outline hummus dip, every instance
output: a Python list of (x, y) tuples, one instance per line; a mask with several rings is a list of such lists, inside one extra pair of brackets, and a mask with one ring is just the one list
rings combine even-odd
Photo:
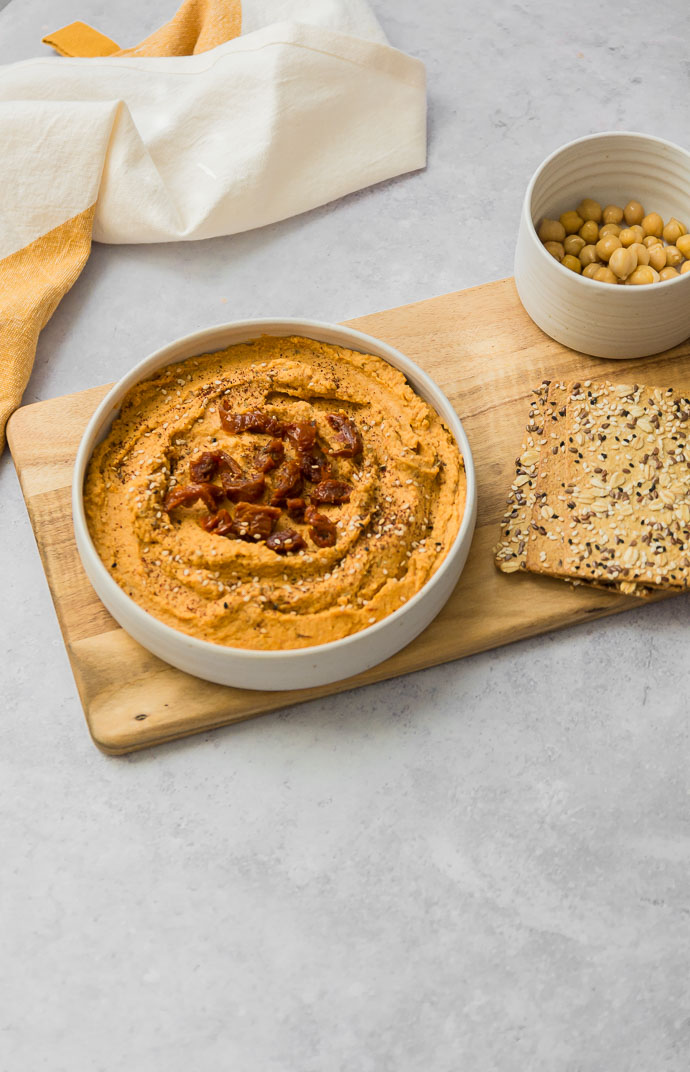
[(438, 415), (409, 386), (404, 375), (379, 358), (304, 338), (262, 338), (169, 366), (129, 391), (109, 434), (93, 453), (85, 479), (84, 500), (89, 529), (100, 558), (122, 589), (146, 611), (173, 628), (206, 641), (239, 648), (286, 649), (326, 643), (362, 630), (403, 606), (435, 572), (455, 539), (465, 507), (465, 467), (455, 440)]

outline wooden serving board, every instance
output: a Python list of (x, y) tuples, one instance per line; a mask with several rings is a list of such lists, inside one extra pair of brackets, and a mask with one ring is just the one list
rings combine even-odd
[(690, 341), (655, 358), (625, 362), (588, 358), (554, 342), (532, 323), (520, 304), (512, 278), (350, 321), (350, 325), (393, 344), (429, 372), (453, 402), (469, 437), (477, 472), (479, 505), (477, 526), (467, 566), (449, 603), (427, 630), (403, 651), (371, 670), (333, 685), (296, 691), (260, 692), (217, 686), (184, 674), (152, 656), (121, 629), (101, 604), (81, 567), (72, 532), (70, 486), (74, 457), (85, 426), (108, 386), (22, 407), (13, 415), (8, 428), (9, 441), (91, 735), (101, 750), (117, 755), (255, 716), (289, 705), (414, 671), (567, 625), (639, 606), (638, 600), (525, 574), (503, 575), (494, 569), (492, 551), (526, 420), (528, 394), (544, 378), (605, 378), (690, 388)]

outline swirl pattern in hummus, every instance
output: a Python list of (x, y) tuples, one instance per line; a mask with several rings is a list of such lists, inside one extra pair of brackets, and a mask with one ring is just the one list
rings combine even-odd
[[(94, 452), (85, 480), (84, 498), (89, 529), (100, 557), (119, 586), (149, 613), (174, 628), (207, 641), (240, 648), (286, 649), (326, 643), (354, 633), (393, 613), (422, 588), (445, 557), (457, 533), (465, 503), (465, 469), (456, 442), (437, 414), (411, 389), (403, 375), (381, 359), (308, 339), (265, 337), (169, 366), (129, 391), (111, 431)], [(190, 482), (190, 464), (205, 451), (226, 451), (249, 474), (258, 451), (272, 437), (254, 433), (228, 434), (219, 421), (221, 404), (238, 412), (258, 409), (286, 422), (315, 422), (318, 440), (338, 480), (351, 484), (350, 501), (317, 508), (337, 525), (336, 544), (320, 548), (309, 538), (309, 526), (282, 513), (276, 528), (299, 531), (307, 546), (290, 554), (280, 554), (265, 545), (204, 530), (199, 522), (210, 513), (203, 501), (167, 512), (164, 503), (172, 488)], [(327, 414), (346, 414), (356, 425), (364, 447), (357, 457), (334, 456), (337, 440)], [(310, 484), (306, 483), (301, 494), (309, 501)], [(261, 502), (270, 501), (270, 486)]]

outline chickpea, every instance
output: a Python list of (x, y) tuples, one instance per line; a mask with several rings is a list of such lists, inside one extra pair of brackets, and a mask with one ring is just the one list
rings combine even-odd
[(637, 264), (648, 265), (649, 263), (649, 251), (645, 245), (641, 243), (634, 243), (627, 249), (634, 251), (636, 256)]
[(548, 241), (544, 243), (544, 247), (550, 255), (560, 262), (564, 258), (565, 252), (562, 242), (552, 241)]
[(597, 255), (600, 260), (608, 262), (610, 257), (614, 250), (621, 247), (620, 239), (616, 236), (612, 235), (607, 235), (596, 243), (596, 251)]
[(677, 238), (683, 235), (682, 224), (673, 217), (671, 217), (662, 230), (662, 236), (664, 241), (670, 244), (675, 244)]
[(592, 221), (596, 223), (600, 222), (602, 218), (602, 209), (599, 203), (589, 198), (585, 198), (578, 206), (577, 211), (584, 221)]
[(578, 274), (582, 272), (582, 267), (578, 257), (567, 253), (562, 259), (561, 264), (568, 269)]
[(581, 238), (588, 244), (596, 243), (599, 237), (599, 228), (596, 222), (592, 220), (586, 220), (583, 224), (578, 233)]
[(631, 274), (628, 278), (627, 283), (634, 285), (644, 285), (653, 283), (659, 280), (659, 276), (657, 272), (649, 266), (638, 266)]
[(603, 210), (602, 218), (605, 224), (611, 223), (619, 225), (623, 219), (624, 214), (623, 209), (615, 205), (607, 205)]
[(574, 234), (578, 232), (584, 221), (582, 217), (575, 211), (567, 211), (560, 216), (560, 222), (564, 228), (567, 235)]
[(690, 258), (690, 235), (683, 234), (676, 241), (676, 246), (681, 252), (685, 258)]
[(659, 244), (649, 247), (648, 251), (649, 255), (649, 265), (658, 272), (667, 265), (666, 254), (666, 248), (660, 242)]
[(546, 218), (544, 218), (538, 230), (538, 236), (543, 243), (551, 241), (562, 243), (565, 237), (565, 229), (559, 221)]
[(666, 259), (666, 266), (675, 267), (683, 261), (683, 255), (675, 245), (669, 245), (665, 247)]
[(592, 198), (583, 198), (577, 208), (564, 211), (558, 220), (545, 217), (541, 222), (537, 232), (547, 252), (569, 270), (598, 281), (642, 285), (674, 278), (679, 274), (690, 273), (690, 236), (685, 223), (671, 216), (666, 224), (658, 212), (646, 213), (641, 203), (632, 199), (623, 208), (615, 204), (607, 204), (604, 208)]
[(645, 215), (644, 210), (641, 204), (635, 200), (631, 200), (624, 208), (624, 216), (626, 223), (630, 226), (641, 223), (641, 222)]
[(657, 213), (652, 212), (644, 217), (641, 223), (645, 235), (650, 236), (662, 237), (664, 222), (661, 216)]
[(675, 217), (671, 217), (666, 225), (663, 229), (662, 235), (664, 240), (670, 244), (676, 244), (677, 239), (687, 233), (687, 229), (684, 224), (679, 221)]
[(577, 257), (585, 246), (585, 242), (579, 235), (573, 234), (567, 235), (563, 244), (566, 253)]
[(579, 257), (581, 264), (585, 267), (593, 263), (600, 263), (597, 255), (596, 248), (592, 243), (584, 246), (580, 252)]
[(616, 284), (618, 283), (618, 279), (611, 269), (601, 265), (595, 272), (592, 277), (594, 280), (606, 283)]
[(637, 266), (637, 257), (633, 247), (625, 248), (621, 246), (612, 252), (609, 259), (609, 267), (619, 279), (624, 279), (628, 277)]

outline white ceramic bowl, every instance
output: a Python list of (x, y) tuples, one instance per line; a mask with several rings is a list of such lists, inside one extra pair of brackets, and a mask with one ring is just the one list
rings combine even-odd
[[(249, 689), (280, 690), (318, 686), (355, 675), (383, 661), (412, 641), (436, 616), (450, 596), (465, 564), (476, 521), (476, 484), (470, 446), (460, 421), (448, 399), (424, 371), (389, 345), (357, 331), (340, 326), (305, 320), (286, 319), (282, 320), (249, 320), (209, 328), (175, 341), (142, 361), (111, 389), (94, 414), (84, 434), (76, 458), (72, 494), (74, 527), (77, 547), (86, 572), (100, 599), (119, 624), (144, 647), (166, 662), (186, 672), (212, 682)], [(464, 459), (467, 481), (466, 507), (459, 531), (444, 561), (423, 588), (400, 609), (371, 626), (345, 638), (318, 646), (280, 651), (263, 651), (232, 648), (193, 638), (162, 623), (136, 604), (114, 581), (100, 559), (89, 534), (83, 504), (83, 486), (86, 468), (94, 447), (106, 436), (129, 388), (166, 365), (264, 335), (276, 336), (299, 335), (379, 356), (404, 373), (416, 392), (442, 416), (455, 438)]]
[(532, 320), (550, 336), (569, 347), (593, 356), (622, 359), (648, 356), (669, 348), (690, 337), (690, 272), (662, 283), (639, 286), (612, 286), (593, 281), (564, 268), (545, 250), (535, 230), (543, 217), (558, 218), (563, 212), (576, 207), (584, 197), (591, 197), (603, 204), (623, 205), (632, 198), (640, 201), (647, 212), (659, 212), (666, 221), (672, 214), (690, 226), (690, 154), (679, 146), (644, 134), (614, 132), (583, 137), (560, 148), (543, 162), (529, 183), (523, 204), (515, 260), (515, 279), (520, 299)]

